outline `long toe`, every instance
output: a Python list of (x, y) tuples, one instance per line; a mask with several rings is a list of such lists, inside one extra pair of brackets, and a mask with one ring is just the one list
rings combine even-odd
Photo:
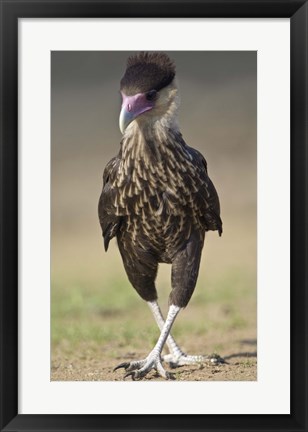
[(138, 361), (124, 362), (116, 366), (113, 370), (114, 371), (116, 371), (118, 369), (123, 368), (127, 371), (132, 371), (136, 369), (141, 368), (144, 364), (146, 360), (136, 360)]
[(164, 355), (163, 360), (167, 363), (168, 363), (171, 368), (176, 368), (181, 366), (188, 365), (207, 363), (214, 364), (221, 363), (225, 363), (224, 359), (220, 357), (220, 356), (216, 354), (209, 355), (203, 356), (205, 355), (188, 355), (183, 353), (179, 356), (176, 356), (172, 354)]
[(156, 366), (156, 370), (158, 374), (167, 380), (175, 380), (175, 376), (171, 372), (167, 371), (163, 368), (161, 361), (159, 361)]

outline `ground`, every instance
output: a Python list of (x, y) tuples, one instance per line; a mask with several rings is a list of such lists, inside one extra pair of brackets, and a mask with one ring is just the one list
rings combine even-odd
[[(122, 346), (111, 342), (99, 348), (97, 344), (89, 343), (82, 343), (78, 345), (78, 348), (73, 354), (66, 343), (58, 345), (54, 352), (52, 364), (52, 380), (59, 381), (123, 381), (124, 369), (113, 372), (113, 368), (121, 362), (146, 357), (147, 351), (140, 349), (133, 351), (128, 350), (126, 346)], [(174, 374), (177, 381), (253, 381), (257, 379), (257, 373), (256, 369), (257, 363), (256, 339), (241, 339), (243, 331), (237, 331), (233, 333), (237, 339), (231, 342), (226, 339), (221, 339), (222, 349), (226, 363), (215, 365), (205, 363), (198, 365), (185, 366), (175, 369), (166, 368)], [(204, 337), (194, 337), (194, 343), (189, 343), (185, 345), (188, 352), (200, 352), (200, 347), (204, 347)], [(153, 371), (144, 379), (149, 380), (164, 380)], [(218, 345), (212, 336), (207, 342), (207, 346)], [(202, 349), (203, 353), (210, 352)]]

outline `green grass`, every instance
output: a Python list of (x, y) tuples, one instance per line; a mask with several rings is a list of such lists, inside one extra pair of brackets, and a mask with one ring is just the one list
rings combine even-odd
[[(153, 346), (158, 336), (158, 331), (147, 306), (138, 296), (127, 280), (123, 270), (116, 272), (112, 271), (110, 276), (100, 279), (83, 277), (73, 278), (61, 275), (52, 277), (51, 304), (51, 334), (53, 348), (62, 343), (73, 350), (79, 344), (83, 342), (102, 345), (111, 343), (115, 346), (125, 346), (133, 348)], [(212, 281), (200, 279), (190, 303), (174, 326), (173, 333), (175, 337), (182, 338), (207, 334), (214, 329), (225, 331), (244, 328), (249, 324), (251, 313), (255, 314), (255, 281), (252, 274), (231, 270)], [(165, 312), (169, 292), (168, 275), (164, 275), (158, 282), (158, 290), (161, 294), (161, 302), (162, 308)]]

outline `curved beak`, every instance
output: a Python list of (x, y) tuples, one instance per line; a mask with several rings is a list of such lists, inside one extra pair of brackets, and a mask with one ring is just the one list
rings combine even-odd
[(133, 113), (129, 112), (126, 107), (122, 105), (122, 106), (119, 119), (119, 127), (122, 134), (124, 134), (124, 132), (128, 125), (133, 121), (135, 117)]
[(131, 96), (127, 96), (122, 92), (122, 106), (119, 119), (119, 126), (122, 134), (123, 134), (128, 125), (137, 117), (141, 114), (152, 109), (154, 105), (154, 101), (147, 101), (145, 93), (139, 93), (135, 95)]

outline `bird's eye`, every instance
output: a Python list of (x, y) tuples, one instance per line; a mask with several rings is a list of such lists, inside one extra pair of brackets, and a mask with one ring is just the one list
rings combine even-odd
[(156, 98), (157, 92), (156, 90), (152, 90), (146, 93), (146, 99), (150, 101), (154, 100)]

